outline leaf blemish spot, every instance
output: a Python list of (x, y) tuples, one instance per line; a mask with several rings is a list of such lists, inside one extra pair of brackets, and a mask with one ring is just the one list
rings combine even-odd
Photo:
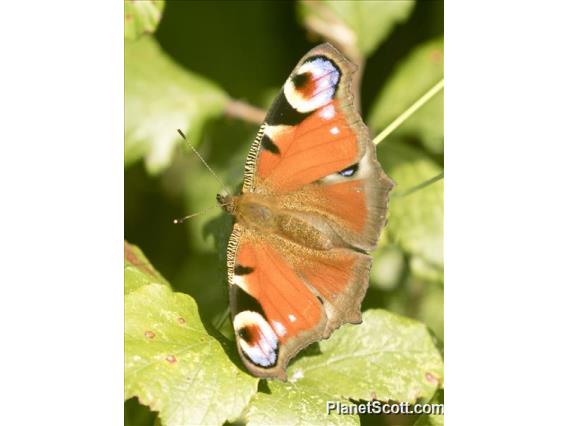
[(177, 360), (175, 356), (173, 355), (169, 355), (166, 357), (166, 361), (170, 363), (171, 364), (177, 363), (176, 362)]
[(438, 49), (436, 49), (431, 52), (430, 57), (431, 61), (436, 64), (440, 63), (442, 59), (442, 52)]
[(147, 338), (152, 339), (155, 337), (155, 333), (149, 330), (148, 330), (144, 332), (144, 336)]
[(425, 376), (427, 381), (433, 384), (438, 384), (438, 380), (436, 376), (433, 374), (429, 372), (427, 372)]
[(182, 317), (178, 317), (177, 319), (178, 323), (182, 325), (186, 323), (186, 320)]
[(377, 395), (375, 391), (372, 391), (371, 394), (371, 400), (377, 400)]

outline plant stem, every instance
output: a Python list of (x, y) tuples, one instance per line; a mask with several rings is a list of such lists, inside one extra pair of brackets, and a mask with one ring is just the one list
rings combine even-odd
[(427, 92), (415, 102), (405, 111), (401, 114), (388, 126), (378, 135), (377, 135), (373, 141), (374, 144), (377, 145), (385, 139), (389, 135), (395, 130), (415, 112), (420, 108), (427, 102), (436, 94), (443, 89), (444, 85), (444, 81), (443, 78)]
[(226, 106), (225, 110), (225, 114), (230, 117), (241, 119), (248, 122), (255, 124), (262, 124), (264, 120), (266, 113), (265, 111), (259, 108), (253, 106), (247, 103), (234, 99), (230, 99)]
[(434, 183), (443, 178), (444, 176), (444, 172), (441, 172), (441, 173), (407, 190), (399, 192), (395, 192), (393, 195), (393, 199), (395, 197), (402, 197), (407, 196)]

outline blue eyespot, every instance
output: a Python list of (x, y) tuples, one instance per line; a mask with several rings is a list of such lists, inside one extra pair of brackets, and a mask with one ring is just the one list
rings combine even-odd
[(341, 176), (347, 177), (351, 177), (357, 172), (359, 167), (358, 164), (355, 164), (343, 170), (338, 172)]

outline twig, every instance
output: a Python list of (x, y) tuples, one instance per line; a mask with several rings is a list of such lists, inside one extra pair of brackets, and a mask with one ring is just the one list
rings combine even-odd
[(255, 124), (262, 124), (266, 115), (266, 111), (259, 108), (253, 106), (249, 104), (235, 99), (231, 99), (227, 104), (225, 110), (225, 114), (230, 117), (241, 119), (248, 122)]
[(441, 172), (441, 173), (407, 190), (398, 192), (398, 191), (393, 194), (393, 198), (396, 197), (404, 197), (409, 195), (434, 183), (444, 178), (444, 172)]
[(401, 114), (374, 139), (373, 142), (376, 146), (385, 139), (389, 135), (395, 130), (415, 112), (434, 96), (436, 94), (443, 89), (444, 85), (444, 81), (443, 78), (405, 111)]

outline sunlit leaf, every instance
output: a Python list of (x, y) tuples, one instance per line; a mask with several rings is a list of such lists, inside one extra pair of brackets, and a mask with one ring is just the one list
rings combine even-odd
[(331, 41), (344, 46), (355, 46), (358, 52), (366, 56), (372, 53), (376, 48), (388, 35), (396, 24), (404, 21), (409, 17), (415, 2), (410, 0), (388, 1), (355, 1), (325, 0), (321, 1), (305, 0), (298, 3), (299, 16), (308, 28), (324, 36)]
[(125, 38), (131, 40), (136, 39), (142, 35), (154, 32), (160, 21), (165, 4), (165, 0), (145, 0), (143, 1), (127, 0), (124, 2)]
[(124, 252), (125, 256), (124, 265), (124, 292), (127, 294), (136, 289), (145, 285), (155, 283), (169, 286), (168, 282), (160, 274), (152, 265), (138, 247), (125, 241), (124, 246)]
[[(283, 425), (360, 425), (358, 415), (341, 415), (334, 411), (327, 414), (327, 402), (336, 402), (329, 395), (316, 389), (291, 383), (282, 383), (270, 382), (270, 394), (258, 392), (253, 398), (245, 414), (248, 426)], [(341, 401), (349, 405), (350, 401)]]
[(413, 256), (410, 260), (410, 270), (413, 276), (425, 281), (430, 282), (443, 283), (444, 279), (444, 272), (442, 268), (438, 265), (432, 264), (427, 261), (423, 258), (419, 256)]
[(415, 306), (416, 314), (416, 318), (428, 325), (439, 341), (439, 347), (441, 346), (444, 339), (444, 289), (442, 285), (438, 283), (422, 283), (420, 298), (420, 303)]
[(440, 166), (421, 152), (398, 139), (392, 139), (378, 146), (378, 155), (384, 168), (396, 183), (395, 193), (391, 198), (389, 206), (389, 222), (386, 228), (390, 239), (398, 244), (406, 251), (423, 259), (427, 262), (439, 268), (443, 268), (443, 179), (410, 194), (396, 197), (396, 193), (400, 194), (438, 175), (442, 170)]
[(373, 400), (413, 402), (420, 398), (429, 399), (443, 382), (443, 370), (442, 359), (426, 327), (419, 322), (381, 310), (365, 310), (362, 325), (344, 325), (329, 338), (319, 343), (320, 354), (305, 354), (288, 368), (289, 382), (269, 381), (268, 386), (271, 395), (257, 395), (245, 412), (245, 417), (254, 424), (261, 424), (265, 421), (268, 407), (272, 407), (268, 413), (282, 420), (283, 424), (309, 424), (319, 416), (319, 423), (326, 423), (325, 401)]
[(143, 157), (149, 173), (156, 173), (169, 165), (176, 145), (184, 143), (176, 129), (180, 129), (187, 133), (190, 142), (195, 144), (200, 140), (203, 127), (207, 120), (218, 115), (223, 111), (227, 98), (223, 91), (209, 81), (182, 68), (168, 57), (152, 37), (144, 37), (134, 42), (125, 42), (125, 163), (129, 164)]
[[(402, 61), (387, 82), (383, 90), (378, 94), (368, 118), (368, 124), (370, 128), (378, 132), (383, 129), (437, 83), (443, 78), (443, 42), (440, 38), (426, 43), (419, 46)], [(439, 92), (396, 130), (398, 136), (410, 135), (419, 138), (426, 148), (434, 153), (443, 153), (443, 92)]]
[[(136, 396), (142, 404), (149, 406), (154, 411), (159, 411), (159, 416), (164, 426), (173, 426), (191, 424), (222, 425), (227, 419), (237, 418), (256, 391), (258, 380), (238, 368), (229, 357), (221, 344), (207, 333), (201, 322), (195, 301), (187, 295), (173, 292), (165, 285), (149, 284), (130, 292), (125, 299), (125, 399)], [(226, 350), (233, 351), (232, 347)]]
[(390, 244), (383, 247), (379, 247), (373, 254), (373, 262), (371, 272), (371, 285), (372, 285), (380, 289), (387, 290), (393, 289), (399, 282), (405, 271), (405, 262), (404, 253), (395, 244)]

